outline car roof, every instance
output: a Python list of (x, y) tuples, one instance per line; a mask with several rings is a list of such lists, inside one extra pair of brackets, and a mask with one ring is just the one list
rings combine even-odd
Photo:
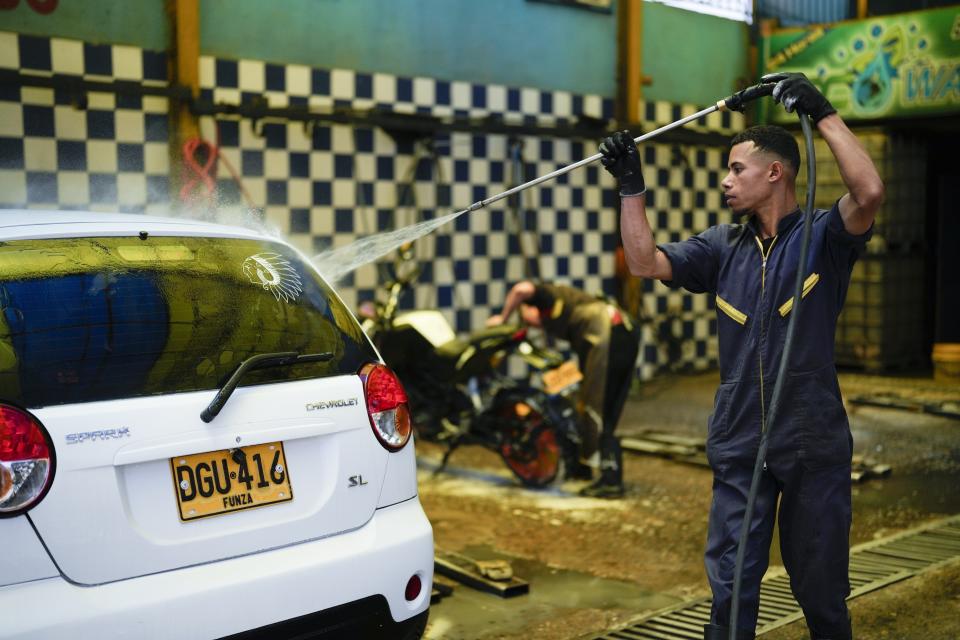
[(124, 213), (111, 213), (84, 211), (61, 211), (21, 210), (0, 211), (0, 240), (8, 240), (33, 238), (79, 237), (138, 234), (143, 231), (153, 235), (168, 236), (202, 236), (269, 239), (283, 242), (280, 237), (264, 228), (258, 229), (250, 227), (227, 225), (185, 217), (166, 217)]

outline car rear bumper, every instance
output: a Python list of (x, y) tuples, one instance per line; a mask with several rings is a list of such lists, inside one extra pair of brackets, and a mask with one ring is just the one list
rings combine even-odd
[(349, 640), (368, 639), (405, 640), (420, 639), (425, 628), (430, 609), (405, 620), (397, 622), (392, 619), (387, 602), (383, 596), (373, 596), (364, 599), (322, 611), (232, 635), (218, 640), (306, 640)]
[[(376, 511), (374, 517), (360, 529), (316, 541), (217, 562), (96, 586), (77, 586), (57, 577), (0, 588), (0, 616), (4, 638), (146, 638), (211, 639), (255, 629), (379, 595), (385, 597), (393, 621), (404, 621), (428, 609), (433, 575), (433, 545), (432, 530), (417, 497)], [(409, 603), (404, 595), (407, 582), (416, 573), (423, 584), (419, 596)]]

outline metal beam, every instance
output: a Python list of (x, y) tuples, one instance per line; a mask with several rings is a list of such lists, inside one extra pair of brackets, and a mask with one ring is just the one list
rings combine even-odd
[[(199, 57), (200, 51), (199, 0), (167, 0), (167, 4), (171, 26), (172, 39), (170, 52), (173, 63), (170, 68), (172, 85), (179, 85), (189, 89), (191, 99), (196, 99), (199, 95)], [(176, 109), (175, 119), (177, 135), (180, 141), (199, 136), (199, 127), (197, 117), (191, 112), (189, 103), (178, 102), (171, 107)]]
[(171, 87), (182, 87), (187, 91), (186, 99), (172, 98), (168, 106), (170, 130), (168, 149), (170, 171), (169, 182), (171, 203), (178, 203), (186, 174), (182, 169), (184, 144), (187, 140), (200, 137), (199, 119), (191, 110), (192, 103), (199, 95), (199, 0), (165, 0), (168, 19), (170, 38), (168, 48), (168, 78)]
[(643, 19), (642, 0), (620, 0), (617, 13), (618, 29), (617, 118), (620, 122), (631, 123), (639, 122), (640, 101), (642, 97), (642, 85), (649, 82), (644, 77), (642, 71), (642, 37)]

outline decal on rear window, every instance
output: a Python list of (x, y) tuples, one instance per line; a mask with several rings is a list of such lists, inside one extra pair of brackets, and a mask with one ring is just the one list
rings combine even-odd
[(287, 260), (277, 253), (257, 253), (244, 260), (242, 267), (243, 271), (252, 283), (256, 284), (273, 293), (277, 301), (282, 298), (285, 303), (297, 299), (303, 290), (299, 275)]

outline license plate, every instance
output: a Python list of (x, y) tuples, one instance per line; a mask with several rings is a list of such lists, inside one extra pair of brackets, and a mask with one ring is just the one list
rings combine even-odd
[(545, 372), (542, 376), (545, 391), (550, 395), (555, 395), (576, 384), (582, 380), (583, 376), (574, 361), (570, 360), (555, 369)]
[(211, 516), (259, 507), (291, 500), (293, 496), (282, 443), (275, 442), (177, 457), (170, 459), (180, 519), (185, 522)]

